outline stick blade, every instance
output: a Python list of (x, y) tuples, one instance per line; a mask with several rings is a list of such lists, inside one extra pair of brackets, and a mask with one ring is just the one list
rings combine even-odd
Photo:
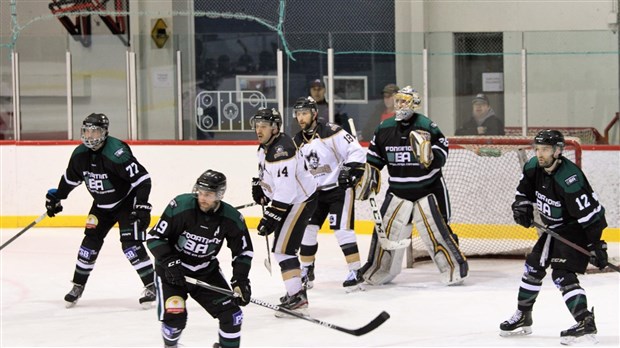
[(370, 332), (374, 330), (380, 326), (391, 317), (390, 316), (386, 311), (382, 311), (379, 315), (366, 325), (365, 326), (358, 329), (352, 330), (348, 333), (350, 333), (356, 336), (361, 336)]

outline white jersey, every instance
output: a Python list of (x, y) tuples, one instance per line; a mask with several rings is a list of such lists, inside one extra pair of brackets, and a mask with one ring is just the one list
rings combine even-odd
[(295, 143), (304, 157), (311, 172), (318, 184), (320, 190), (327, 190), (332, 189), (338, 186), (338, 177), (341, 166), (346, 163), (366, 163), (366, 151), (353, 136), (335, 124), (318, 121), (317, 126), (312, 135), (307, 135), (302, 131), (296, 134), (294, 139)]
[(257, 153), (259, 165), (259, 172), (260, 184), (266, 196), (273, 201), (289, 204), (297, 204), (305, 201), (316, 191), (317, 185), (312, 175), (308, 170), (303, 157), (296, 147), (292, 139), (284, 133), (280, 133), (268, 147), (261, 145), (258, 149)]

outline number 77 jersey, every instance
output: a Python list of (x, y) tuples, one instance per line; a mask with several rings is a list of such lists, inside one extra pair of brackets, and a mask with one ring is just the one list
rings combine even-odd
[(284, 133), (280, 133), (269, 146), (260, 145), (257, 152), (260, 184), (266, 196), (273, 201), (289, 204), (294, 204), (306, 201), (316, 190), (317, 185), (312, 174), (309, 172), (302, 154), (297, 149), (292, 139)]

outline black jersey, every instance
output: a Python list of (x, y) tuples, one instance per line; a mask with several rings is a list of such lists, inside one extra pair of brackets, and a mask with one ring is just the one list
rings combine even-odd
[[(223, 201), (215, 211), (204, 212), (200, 209), (196, 197), (192, 194), (183, 194), (176, 197), (169, 203), (159, 221), (148, 234), (147, 245), (157, 260), (161, 260), (169, 255), (178, 255), (187, 274), (196, 276), (219, 269), (219, 263), (216, 257), (223, 245), (224, 239), (232, 253), (233, 279), (248, 279), (253, 253), (253, 248), (249, 232), (242, 214), (233, 207)], [(156, 270), (162, 275), (161, 265), (156, 264)]]
[(560, 231), (564, 228), (571, 228), (580, 227), (587, 230), (592, 230), (592, 240), (599, 240), (602, 229), (607, 226), (604, 207), (599, 203), (598, 198), (581, 169), (567, 158), (561, 157), (561, 162), (555, 170), (550, 174), (539, 166), (537, 158), (533, 157), (525, 164), (522, 176), (517, 188), (516, 200), (527, 200), (536, 203), (537, 209), (543, 222), (551, 229), (556, 229)]
[(132, 193), (136, 196), (138, 203), (148, 203), (151, 186), (151, 180), (150, 175), (134, 156), (128, 144), (116, 138), (108, 136), (103, 146), (96, 151), (91, 150), (81, 143), (73, 152), (67, 168), (59, 183), (56, 195), (59, 199), (65, 199), (74, 188), (85, 182), (87, 188), (94, 200), (96, 206), (103, 209), (112, 209)]
[[(409, 191), (421, 188), (426, 188), (434, 184), (442, 175), (441, 169), (446, 162), (448, 154), (448, 141), (435, 123), (422, 114), (415, 113), (409, 121), (396, 121), (393, 116), (381, 122), (375, 131), (374, 136), (370, 143), (367, 155), (367, 162), (381, 170), (387, 164), (389, 176), (388, 182), (390, 190), (402, 198), (407, 198)], [(420, 130), (430, 133), (432, 150), (434, 158), (430, 166), (426, 168), (414, 159), (409, 139), (409, 133), (413, 130)]]

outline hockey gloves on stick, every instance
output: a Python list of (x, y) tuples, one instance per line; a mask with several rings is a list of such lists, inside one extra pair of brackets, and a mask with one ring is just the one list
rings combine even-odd
[(365, 168), (365, 164), (354, 162), (344, 164), (340, 171), (338, 178), (338, 185), (345, 189), (350, 187), (354, 187), (360, 180), (364, 174)]
[(183, 286), (185, 285), (185, 281), (183, 267), (179, 258), (175, 255), (171, 255), (166, 257), (161, 260), (165, 273), (165, 279), (170, 283), (174, 285)]
[(252, 179), (252, 197), (254, 201), (255, 202), (260, 205), (264, 205), (269, 203), (270, 199), (265, 195), (263, 190), (260, 184), (260, 179), (255, 177), (253, 178)]
[(526, 228), (532, 227), (533, 217), (533, 207), (531, 202), (526, 200), (517, 200), (512, 204), (513, 216), (516, 223)]
[(137, 227), (139, 231), (145, 231), (149, 227), (151, 218), (151, 212), (152, 206), (148, 203), (137, 203), (134, 207), (134, 209), (131, 214), (129, 219), (130, 223), (137, 223)]
[(608, 262), (607, 245), (603, 239), (594, 243), (588, 244), (587, 248), (590, 253), (590, 263), (595, 266), (601, 270), (607, 266)]
[(61, 200), (56, 197), (57, 191), (57, 189), (53, 188), (55, 189), (49, 189), (46, 195), (46, 201), (45, 206), (47, 211), (47, 215), (50, 217), (54, 217), (55, 215), (63, 210), (63, 208), (61, 204)]
[(261, 220), (258, 225), (257, 229), (259, 235), (263, 236), (268, 235), (277, 231), (280, 229), (287, 213), (287, 209), (278, 207), (273, 205), (268, 207), (264, 210), (264, 214)]
[(231, 284), (232, 288), (235, 293), (239, 294), (239, 296), (234, 298), (235, 303), (240, 306), (245, 306), (250, 303), (251, 293), (251, 288), (249, 279), (241, 279), (239, 280), (234, 280)]

